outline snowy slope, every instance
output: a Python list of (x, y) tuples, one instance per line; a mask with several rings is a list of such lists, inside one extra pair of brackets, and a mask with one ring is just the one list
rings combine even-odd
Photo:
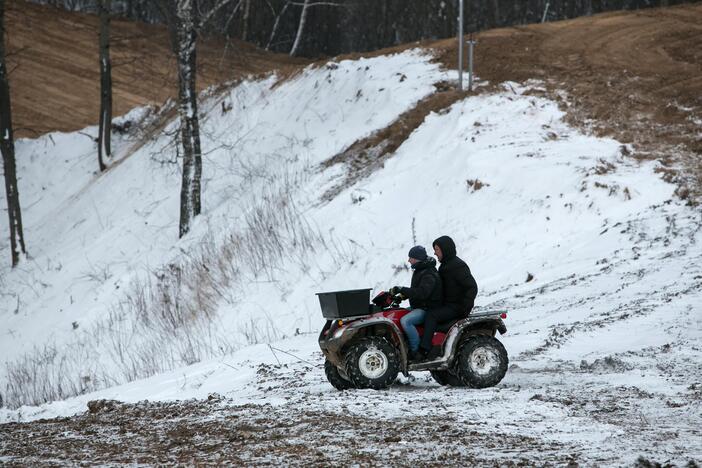
[[(391, 57), (333, 64), (321, 69), (309, 69), (293, 80), (274, 87), (276, 79), (241, 83), (228, 94), (204, 100), (203, 149), (205, 156), (203, 182), (203, 218), (191, 237), (177, 243), (177, 229), (180, 177), (171, 136), (164, 136), (141, 147), (106, 174), (95, 175), (95, 149), (90, 137), (97, 129), (88, 127), (84, 133), (47, 135), (35, 141), (24, 140), (17, 143), (19, 174), (28, 249), (33, 261), (10, 272), (4, 264), (2, 273), (5, 283), (1, 312), (8, 336), (0, 346), (0, 354), (11, 360), (37, 343), (64, 342), (75, 334), (71, 323), (78, 322), (80, 328), (105, 315), (135, 273), (159, 267), (199, 242), (205, 230), (214, 235), (236, 229), (247, 209), (259, 199), (266, 188), (278, 189), (277, 181), (288, 178), (295, 184), (318, 164), (374, 130), (386, 126), (402, 112), (435, 89), (432, 84), (445, 76), (427, 57), (411, 52)], [(133, 145), (129, 141), (115, 144), (117, 157), (124, 158)], [(7, 253), (8, 241), (2, 238), (0, 252)], [(175, 121), (163, 132), (173, 133)], [(233, 109), (223, 115), (222, 106)]]
[[(590, 136), (566, 125), (556, 103), (524, 93), (529, 89), (513, 84), (502, 92), (468, 97), (441, 114), (431, 114), (381, 169), (326, 203), (319, 198), (347, 169), (340, 165), (321, 170), (319, 163), (394, 119), (447, 77), (426, 57), (413, 53), (333, 64), (273, 87), (274, 79), (241, 83), (228, 94), (206, 98), (204, 214), (188, 237), (176, 243), (178, 173), (167, 136), (146, 144), (103, 176), (93, 176), (90, 140), (82, 135), (62, 135), (21, 142), (18, 150), (27, 239), (33, 259), (16, 271), (3, 270), (2, 351), (8, 362), (47, 340), (65, 347), (121, 302), (132, 281), (209, 245), (221, 246), (228, 235), (245, 229), (247, 213), (283, 188), (307, 227), (311, 242), (301, 249), (284, 240), (283, 254), (270, 268), (260, 263), (254, 243), (278, 238), (265, 235), (250, 237), (240, 252), (242, 274), (217, 297), (213, 347), (227, 343), (226, 352), (211, 351), (202, 362), (156, 375), (61, 402), (0, 412), (0, 421), (25, 420), (80, 413), (89, 399), (112, 398), (127, 401), (203, 398), (214, 391), (225, 396), (227, 405), (272, 404), (292, 414), (299, 408), (384, 419), (423, 416), (439, 397), (452, 426), (475, 425), (497, 436), (516, 436), (529, 426), (533, 437), (551, 442), (562, 463), (564, 452), (594, 463), (630, 463), (642, 452), (678, 462), (701, 457), (700, 427), (702, 264), (700, 214), (673, 198), (673, 187), (656, 174), (657, 163), (637, 161), (618, 141)], [(501, 306), (510, 310), (504, 342), (513, 364), (500, 387), (479, 391), (439, 388), (420, 374), (387, 392), (345, 393), (348, 404), (339, 408), (337, 394), (325, 381), (314, 332), (323, 324), (314, 291), (367, 287), (378, 289), (409, 282), (409, 272), (400, 267), (414, 242), (428, 246), (441, 234), (451, 234), (479, 283), (478, 306)], [(106, 352), (97, 359), (118, 385), (125, 381)], [(44, 155), (50, 139), (58, 140), (51, 159)], [(539, 447), (524, 452), (530, 460), (539, 459)], [(14, 314), (17, 294), (22, 307)], [(300, 231), (283, 230), (283, 238)], [(407, 398), (421, 402), (410, 407)]]

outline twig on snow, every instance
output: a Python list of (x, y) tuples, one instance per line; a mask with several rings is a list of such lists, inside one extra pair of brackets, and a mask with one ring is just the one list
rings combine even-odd
[[(275, 350), (279, 351), (285, 354), (287, 354), (297, 359), (302, 362), (304, 362), (308, 364), (313, 367), (315, 367), (315, 364), (310, 363), (310, 362), (295, 355), (289, 352), (276, 348), (275, 348), (269, 344), (268, 345), (272, 351)], [(277, 355), (276, 358), (277, 360)]]
[(238, 369), (226, 363), (222, 362), (219, 362), (222, 364), (228, 367), (229, 367), (234, 370), (238, 370)]
[(276, 354), (273, 347), (269, 344), (268, 345), (275, 358), (278, 363), (278, 365), (281, 365), (281, 363)]

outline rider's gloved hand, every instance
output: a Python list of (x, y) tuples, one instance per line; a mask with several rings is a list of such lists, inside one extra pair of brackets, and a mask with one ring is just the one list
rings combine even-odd
[(389, 293), (392, 297), (393, 296), (400, 294), (401, 288), (400, 286), (393, 286), (394, 287), (390, 288)]

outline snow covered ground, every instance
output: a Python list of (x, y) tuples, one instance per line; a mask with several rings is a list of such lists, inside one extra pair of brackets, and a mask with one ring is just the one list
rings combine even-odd
[[(318, 435), (305, 426), (303, 414), (322, 415), (325, 443), (337, 449), (299, 458), (324, 464), (371, 454), (359, 464), (381, 460), (440, 461), (448, 453), (452, 460), (542, 463), (631, 464), (638, 456), (681, 464), (702, 458), (700, 402), (702, 395), (702, 242), (700, 213), (680, 203), (656, 172), (657, 163), (637, 160), (617, 141), (589, 136), (565, 124), (556, 103), (529, 94), (529, 88), (512, 84), (502, 92), (471, 96), (428, 118), (378, 171), (326, 202), (320, 198), (349, 169), (340, 164), (323, 170), (319, 165), (358, 139), (385, 126), (448, 78), (427, 56), (411, 52), (387, 57), (333, 63), (274, 86), (275, 79), (242, 83), (223, 95), (210, 95), (204, 102), (204, 211), (190, 235), (177, 242), (179, 172), (167, 134), (140, 146), (127, 135), (116, 142), (118, 163), (106, 174), (95, 175), (94, 141), (82, 134), (54, 135), (18, 142), (20, 189), (30, 259), (14, 272), (2, 266), (1, 352), (7, 363), (32, 363), (51, 374), (50, 381), (84, 381), (86, 394), (42, 405), (0, 410), (0, 422), (25, 421), (84, 413), (87, 401), (105, 398), (127, 402), (184, 400), (218, 393), (210, 420), (233, 415), (269, 428), (271, 419), (290, 422), (289, 437), (303, 445), (315, 444)], [(504, 342), (512, 363), (503, 382), (493, 389), (471, 390), (439, 387), (419, 372), (386, 391), (336, 392), (325, 380), (315, 336), (323, 324), (314, 292), (369, 287), (377, 290), (409, 282), (405, 253), (415, 242), (429, 247), (434, 237), (451, 234), (481, 287), (476, 305), (510, 309)], [(134, 281), (179, 269), (185, 259), (226, 249), (237, 234), (235, 273), (217, 293), (198, 359), (188, 360), (178, 347), (189, 334), (166, 337), (131, 332), (130, 341), (114, 338), (106, 330), (129, 334), (132, 316), (118, 313), (134, 290)], [(128, 382), (124, 355), (158, 345), (170, 356), (154, 366), (158, 374)], [(251, 236), (252, 219), (278, 223)], [(256, 243), (281, 243), (268, 257)], [(9, 258), (7, 239), (1, 239), (0, 255)], [(251, 447), (248, 462), (265, 460)], [(257, 442), (272, 445), (264, 429)], [(155, 373), (130, 369), (136, 378)], [(268, 461), (287, 460), (284, 450)], [(374, 430), (385, 436), (361, 438)], [(113, 342), (125, 344), (119, 356)]]

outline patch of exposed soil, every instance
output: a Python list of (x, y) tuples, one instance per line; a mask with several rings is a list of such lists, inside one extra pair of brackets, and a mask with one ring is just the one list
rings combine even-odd
[(89, 402), (89, 411), (77, 417), (0, 425), (0, 459), (9, 464), (43, 466), (73, 464), (221, 464), (239, 466), (333, 466), (344, 465), (367, 466), (407, 466), (417, 462), (423, 466), (472, 465), (528, 466), (536, 463), (566, 465), (571, 459), (568, 444), (495, 431), (480, 424), (459, 423), (453, 415), (442, 415), (381, 420), (349, 413), (263, 405), (228, 406), (215, 397), (207, 401), (126, 404), (112, 401)]
[[(99, 111), (98, 22), (97, 16), (71, 12), (48, 6), (42, 6), (19, 0), (9, 0), (6, 9), (7, 44), (14, 126), (17, 137), (34, 137), (50, 131), (74, 131), (97, 123)], [(175, 95), (176, 76), (174, 59), (165, 27), (113, 19), (111, 26), (111, 55), (113, 66), (113, 111), (115, 116), (123, 114), (135, 107), (150, 103), (160, 104), (166, 99)], [(198, 43), (198, 88), (202, 89), (215, 84), (249, 75), (256, 75), (278, 70), (284, 75), (294, 72), (309, 61), (263, 51), (241, 41), (226, 42), (217, 38), (202, 38)]]

